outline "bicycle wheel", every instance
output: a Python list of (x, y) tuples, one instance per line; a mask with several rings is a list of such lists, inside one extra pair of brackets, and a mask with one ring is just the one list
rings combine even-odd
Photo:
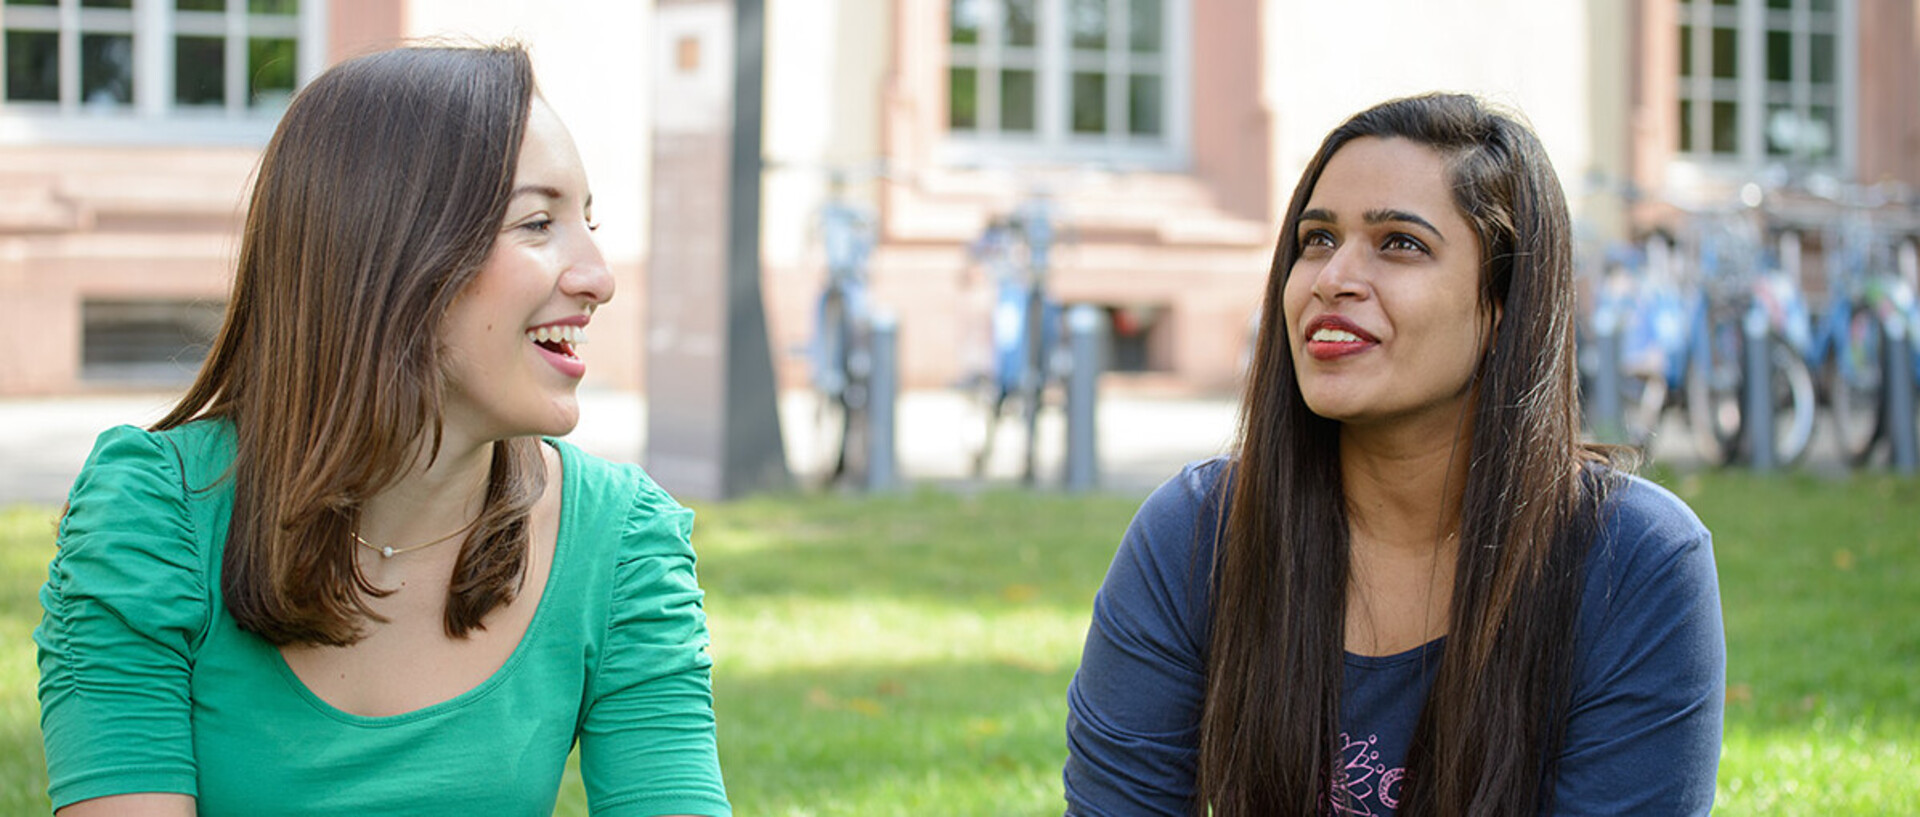
[(1849, 318), (1845, 336), (1835, 354), (1825, 364), (1825, 377), (1830, 408), (1841, 455), (1850, 466), (1859, 467), (1866, 464), (1880, 440), (1885, 436), (1885, 407), (1883, 398), (1886, 354), (1884, 329), (1871, 309), (1864, 305), (1855, 308)]
[(1697, 452), (1706, 463), (1717, 466), (1730, 464), (1739, 451), (1742, 427), (1741, 394), (1744, 378), (1742, 374), (1745, 344), (1740, 321), (1736, 318), (1718, 318), (1712, 321), (1705, 339), (1706, 348), (1692, 356), (1685, 377), (1688, 421)]
[(1812, 375), (1801, 353), (1781, 335), (1769, 334), (1768, 348), (1773, 411), (1773, 444), (1776, 461), (1787, 465), (1796, 464), (1804, 457), (1810, 445), (1816, 418), (1816, 398)]

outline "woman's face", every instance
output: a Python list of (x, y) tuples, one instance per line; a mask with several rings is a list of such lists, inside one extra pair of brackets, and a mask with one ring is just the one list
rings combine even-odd
[(611, 298), (615, 283), (592, 237), (591, 198), (582, 164), (567, 130), (543, 101), (533, 101), (504, 224), (481, 269), (449, 308), (441, 328), (446, 382), (444, 414), (448, 432), (463, 431), (477, 441), (535, 434), (559, 435), (571, 431), (579, 419), (575, 389), (586, 369), (578, 353), (593, 309)]
[(1325, 165), (1293, 237), (1300, 250), (1284, 286), (1283, 306), (1292, 357), (1304, 401), (1314, 413), (1355, 427), (1424, 425), (1451, 439), (1469, 395), (1470, 379), (1487, 341), (1485, 316), (1479, 302), (1480, 248), (1478, 237), (1453, 201), (1442, 154), (1407, 139), (1362, 137), (1341, 146)]

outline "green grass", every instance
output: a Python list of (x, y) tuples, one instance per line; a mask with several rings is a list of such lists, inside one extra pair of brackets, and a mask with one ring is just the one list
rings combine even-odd
[[(1131, 498), (925, 492), (876, 498), (773, 497), (697, 506), (696, 540), (711, 622), (722, 761), (735, 808), (741, 815), (1058, 814), (1065, 688), (1076, 664), (1093, 593), (1137, 500)], [(1920, 565), (1920, 481), (1868, 476), (1845, 481), (1702, 474), (1660, 478), (1697, 508), (1714, 532), (1728, 629), (1730, 697), (1717, 814), (1920, 814)], [(44, 775), (38, 739), (30, 629), (39, 617), (35, 593), (51, 548), (50, 510), (17, 509), (0, 514), (0, 814), (44, 813)], [(557, 813), (585, 814), (577, 779), (569, 779)]]

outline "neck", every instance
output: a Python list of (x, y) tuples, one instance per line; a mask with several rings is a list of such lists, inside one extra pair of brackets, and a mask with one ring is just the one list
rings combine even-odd
[(444, 444), (437, 457), (429, 458), (424, 440), (413, 464), (404, 475), (361, 504), (359, 536), (377, 545), (404, 547), (438, 538), (471, 523), (481, 510), (490, 473), (493, 448), (491, 443), (456, 447)]
[(1399, 433), (1342, 426), (1340, 453), (1342, 477), (1349, 518), (1357, 542), (1403, 550), (1430, 550), (1437, 547), (1450, 547), (1450, 538), (1458, 529), (1471, 449), (1470, 437), (1421, 433)]

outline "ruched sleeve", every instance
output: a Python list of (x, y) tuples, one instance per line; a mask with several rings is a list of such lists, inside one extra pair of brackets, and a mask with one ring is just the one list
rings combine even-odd
[(204, 558), (187, 503), (181, 470), (172, 446), (154, 434), (126, 425), (103, 433), (73, 487), (58, 533), (58, 547), (40, 595), (44, 616), (34, 634), (41, 677), (37, 690), (54, 808), (100, 796), (139, 792), (196, 793), (189, 690), (192, 647), (204, 632), (209, 611)]
[(625, 523), (613, 585), (605, 651), (588, 689), (590, 698), (580, 731), (581, 767), (590, 807), (595, 815), (699, 814), (720, 817), (731, 814), (719, 768), (711, 690), (707, 627), (690, 539), (692, 515), (644, 477)]

